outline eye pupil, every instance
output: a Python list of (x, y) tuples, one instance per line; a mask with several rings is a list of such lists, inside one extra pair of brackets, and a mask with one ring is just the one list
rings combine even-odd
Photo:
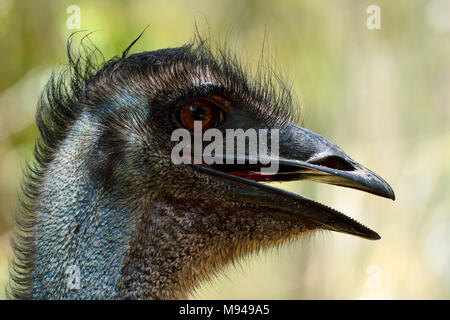
[(195, 121), (200, 121), (204, 120), (204, 118), (208, 116), (208, 114), (207, 110), (197, 106), (189, 106), (190, 111)]
[(207, 100), (200, 100), (196, 101), (190, 102), (187, 103), (179, 109), (179, 119), (182, 125), (189, 130), (194, 131), (194, 121), (202, 121), (202, 129), (203, 131), (213, 127), (217, 125), (222, 117), (222, 110), (213, 103)]

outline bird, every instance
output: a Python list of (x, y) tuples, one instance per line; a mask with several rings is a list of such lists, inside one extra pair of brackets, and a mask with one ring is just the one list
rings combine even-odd
[[(14, 256), (10, 265), (10, 282), (7, 289), (8, 297), (15, 299), (185, 299), (203, 283), (243, 256), (298, 239), (305, 235), (322, 230), (334, 231), (373, 240), (381, 238), (376, 232), (338, 211), (318, 202), (273, 186), (267, 182), (307, 180), (356, 189), (394, 200), (394, 191), (385, 180), (353, 159), (331, 141), (299, 125), (299, 107), (290, 86), (269, 67), (254, 72), (246, 71), (235, 54), (198, 36), (183, 46), (133, 53), (128, 52), (141, 35), (121, 55), (98, 63), (98, 48), (81, 40), (77, 52), (73, 47), (73, 35), (67, 42), (68, 64), (53, 72), (39, 99), (36, 115), (39, 136), (35, 146), (34, 159), (25, 169), (21, 203), (15, 217), (16, 226), (12, 240)], [(170, 155), (176, 142), (171, 139), (174, 130), (181, 129), (192, 132), (195, 122), (200, 122), (203, 130), (215, 129), (222, 133), (229, 129), (277, 130), (279, 137), (278, 171), (262, 175), (263, 162), (250, 163), (250, 159), (235, 163), (196, 163), (192, 161), (174, 164)]]

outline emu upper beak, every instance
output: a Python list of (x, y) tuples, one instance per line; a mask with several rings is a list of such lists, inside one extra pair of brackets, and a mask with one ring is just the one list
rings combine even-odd
[[(295, 125), (291, 125), (288, 131), (290, 134), (284, 140), (280, 142), (280, 153), (285, 155), (285, 159), (280, 158), (280, 168), (285, 170), (279, 171), (277, 181), (285, 181), (306, 179), (318, 182), (352, 188), (371, 193), (380, 196), (395, 200), (395, 195), (393, 190), (385, 180), (372, 171), (357, 162), (351, 158), (340, 148), (325, 138), (313, 132)], [(299, 168), (296, 171), (293, 167)], [(292, 171), (286, 169), (290, 167)]]
[(260, 181), (279, 181), (308, 180), (357, 189), (395, 200), (394, 192), (387, 182), (370, 170), (352, 159), (340, 148), (325, 138), (313, 132), (292, 124), (288, 125), (280, 131), (278, 171), (271, 175), (260, 175), (261, 164), (205, 165), (192, 165), (206, 173), (227, 180), (230, 188), (227, 198), (285, 212), (317, 225), (321, 228), (350, 234), (373, 240), (380, 239), (378, 234), (354, 220), (333, 209), (298, 195), (257, 182)]

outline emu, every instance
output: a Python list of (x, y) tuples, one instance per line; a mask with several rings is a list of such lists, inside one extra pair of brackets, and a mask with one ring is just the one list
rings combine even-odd
[[(207, 280), (225, 265), (247, 254), (289, 241), (316, 230), (331, 230), (370, 239), (380, 239), (378, 234), (336, 210), (298, 195), (278, 189), (263, 183), (306, 179), (361, 190), (391, 199), (395, 198), (392, 188), (380, 177), (348, 156), (342, 149), (320, 135), (298, 126), (298, 109), (288, 86), (268, 69), (252, 75), (245, 73), (237, 58), (224, 49), (212, 49), (208, 42), (200, 39), (180, 47), (128, 54), (135, 41), (120, 56), (96, 65), (96, 48), (81, 44), (82, 52), (74, 53), (71, 36), (68, 42), (68, 68), (53, 73), (38, 103), (36, 121), (40, 134), (35, 146), (35, 159), (26, 171), (20, 209), (16, 216), (16, 231), (12, 241), (14, 256), (10, 269), (11, 280), (7, 290), (10, 297), (24, 299), (184, 299), (203, 281)], [(170, 155), (175, 142), (171, 141), (171, 133), (178, 128), (192, 129), (195, 121), (201, 121), (203, 129), (216, 128), (221, 131), (231, 128), (279, 129), (279, 170), (272, 174), (260, 174), (262, 163), (206, 164), (173, 164)], [(79, 282), (68, 286), (70, 276), (76, 276)]]

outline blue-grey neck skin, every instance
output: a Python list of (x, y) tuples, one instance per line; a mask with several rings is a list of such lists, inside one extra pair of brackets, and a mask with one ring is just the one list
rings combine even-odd
[[(113, 191), (103, 195), (101, 189), (95, 187), (90, 179), (85, 159), (87, 159), (96, 135), (95, 128), (86, 114), (77, 121), (55, 156), (54, 165), (50, 166), (41, 189), (41, 195), (36, 214), (35, 263), (32, 274), (31, 297), (42, 299), (84, 299), (118, 298), (118, 290), (116, 286), (137, 218), (130, 210), (115, 200)], [(79, 270), (79, 290), (77, 286), (77, 270)]]

